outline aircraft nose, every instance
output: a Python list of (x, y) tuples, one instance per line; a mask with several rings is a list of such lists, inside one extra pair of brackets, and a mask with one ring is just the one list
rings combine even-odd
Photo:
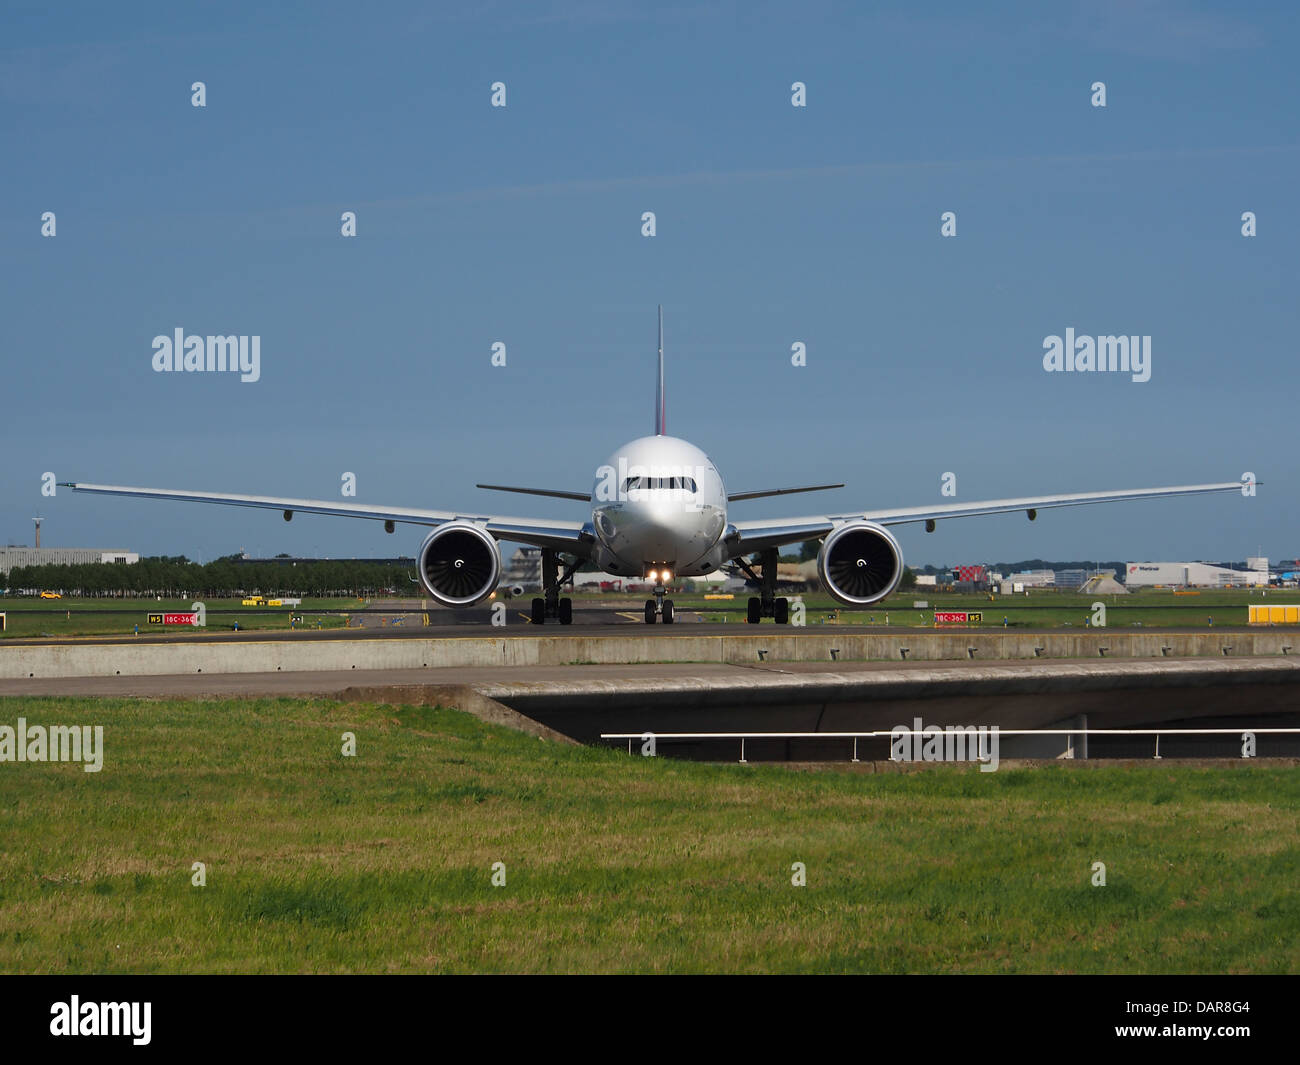
[(696, 542), (702, 532), (705, 517), (690, 501), (676, 500), (657, 500), (644, 502), (638, 513), (643, 553), (646, 560), (682, 563), (693, 559), (698, 553)]
[(643, 552), (648, 560), (675, 561), (677, 557), (677, 544), (681, 531), (679, 525), (681, 515), (652, 511), (643, 516), (641, 525)]

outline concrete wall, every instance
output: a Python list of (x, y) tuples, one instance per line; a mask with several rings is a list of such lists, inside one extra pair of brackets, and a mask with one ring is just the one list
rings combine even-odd
[(339, 640), (265, 640), (250, 636), (248, 642), (90, 643), (48, 645), (0, 645), (1, 678), (166, 675), (206, 672), (231, 673), (556, 665), (606, 663), (699, 662), (728, 663), (908, 660), (1071, 658), (1147, 658), (1203, 656), (1276, 656), (1300, 652), (1300, 632), (1273, 629), (1162, 634), (1157, 631), (1099, 631), (1042, 635), (919, 631), (914, 634), (827, 634), (767, 628), (753, 635), (683, 635), (545, 636)]

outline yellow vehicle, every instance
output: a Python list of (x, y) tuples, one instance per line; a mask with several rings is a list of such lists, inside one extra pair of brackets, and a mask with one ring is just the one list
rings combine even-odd
[(61, 599), (63, 594), (51, 591), (42, 591), (39, 596), (43, 599)]
[(246, 606), (261, 606), (266, 605), (266, 600), (261, 596), (253, 596), (242, 599), (241, 605)]

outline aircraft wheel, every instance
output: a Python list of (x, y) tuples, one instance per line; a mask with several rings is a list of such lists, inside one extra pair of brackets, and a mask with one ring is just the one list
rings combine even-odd
[(747, 610), (747, 623), (752, 624), (759, 624), (761, 615), (761, 603), (759, 598), (755, 597), (751, 597), (748, 601)]
[(531, 623), (534, 625), (543, 625), (545, 620), (545, 600), (539, 597), (532, 599), (531, 610)]
[(648, 624), (654, 624), (656, 620), (656, 605), (654, 599), (646, 601), (644, 612), (645, 616), (645, 622)]
[(569, 598), (561, 598), (559, 601), (559, 621), (561, 625), (568, 625), (572, 624), (572, 600)]
[(782, 597), (775, 600), (774, 620), (777, 625), (785, 625), (789, 624), (789, 599)]
[(672, 601), (666, 599), (663, 604), (662, 620), (664, 624), (672, 624), (674, 621), (674, 609)]

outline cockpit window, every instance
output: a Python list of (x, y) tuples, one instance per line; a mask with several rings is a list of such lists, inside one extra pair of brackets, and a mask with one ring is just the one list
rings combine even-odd
[(649, 490), (682, 490), (693, 494), (698, 491), (697, 482), (692, 477), (665, 477), (633, 476), (626, 479), (623, 486), (624, 493), (634, 490), (644, 489)]

